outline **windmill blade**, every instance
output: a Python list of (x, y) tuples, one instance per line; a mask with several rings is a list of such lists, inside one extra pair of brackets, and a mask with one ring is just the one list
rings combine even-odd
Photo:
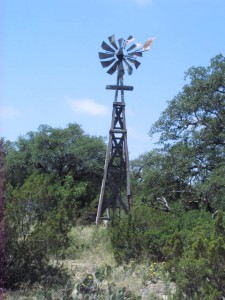
[(105, 59), (114, 57), (114, 54), (112, 53), (113, 54), (109, 53), (105, 53), (99, 52), (99, 58), (101, 59)]
[(113, 65), (107, 72), (108, 74), (112, 75), (117, 69), (117, 67), (119, 63), (117, 60)]
[(127, 59), (130, 61), (133, 65), (134, 63), (136, 70), (140, 65), (141, 63), (134, 59), (130, 58)]
[(126, 45), (127, 45), (134, 41), (136, 39), (132, 36), (129, 36), (126, 41), (125, 44)]
[(102, 63), (103, 68), (105, 68), (111, 65), (116, 59), (114, 57), (113, 59), (106, 61), (101, 61), (101, 65)]
[(142, 44), (138, 43), (134, 44), (126, 50), (128, 51), (128, 52), (136, 48), (138, 48), (142, 47)]
[(123, 48), (124, 44), (123, 46), (124, 39), (122, 38), (121, 37), (118, 41), (119, 43), (119, 47), (122, 48)]
[(103, 41), (101, 46), (104, 50), (115, 53), (115, 50), (106, 43)]
[(138, 51), (136, 51), (129, 53), (128, 57), (129, 56), (135, 56), (142, 57), (142, 52)]
[(115, 35), (113, 35), (109, 37), (108, 38), (112, 46), (116, 49), (118, 49), (117, 44), (116, 46)]
[(151, 45), (153, 42), (155, 38), (151, 38), (147, 39), (147, 41), (145, 43), (143, 47), (143, 51), (145, 51), (149, 50)]
[(133, 69), (129, 63), (125, 60), (124, 61), (127, 67), (128, 74), (131, 75), (133, 70)]

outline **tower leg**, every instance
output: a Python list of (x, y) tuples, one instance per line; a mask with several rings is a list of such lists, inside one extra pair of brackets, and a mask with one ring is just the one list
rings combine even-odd
[[(123, 78), (119, 77), (121, 78), (117, 78), (117, 85), (110, 88), (115, 90), (115, 99), (113, 103), (112, 119), (111, 123), (111, 127), (109, 133), (109, 139), (107, 149), (106, 157), (105, 161), (104, 172), (99, 200), (96, 222), (97, 228), (100, 221), (101, 216), (106, 208), (110, 209), (114, 212), (118, 206), (120, 207), (127, 213), (131, 207), (132, 203), (131, 198), (130, 183), (129, 160), (128, 154), (127, 135), (125, 112), (124, 91), (125, 87), (123, 85)], [(127, 196), (128, 204), (126, 205), (123, 201), (124, 192)], [(119, 91), (121, 91), (121, 98), (119, 102), (118, 99)], [(126, 87), (127, 90), (132, 90), (134, 87)]]

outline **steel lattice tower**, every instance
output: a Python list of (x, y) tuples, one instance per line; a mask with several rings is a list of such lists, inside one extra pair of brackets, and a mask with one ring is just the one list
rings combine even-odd
[[(124, 65), (127, 69), (128, 74), (131, 75), (133, 70), (131, 64), (133, 64), (137, 69), (141, 63), (137, 61), (137, 57), (142, 57), (142, 53), (148, 50), (153, 41), (153, 38), (148, 39), (144, 45), (137, 43), (130, 46), (126, 49), (127, 45), (131, 44), (134, 40), (134, 36), (129, 36), (126, 41), (122, 38), (118, 39), (119, 47), (117, 46), (114, 34), (108, 38), (111, 46), (103, 41), (102, 46), (106, 53), (99, 52), (99, 57), (104, 68), (111, 66), (107, 72), (111, 75), (117, 71), (117, 81), (116, 85), (107, 85), (105, 89), (115, 90), (115, 96), (113, 104), (112, 118), (106, 155), (103, 178), (102, 182), (97, 214), (96, 221), (96, 225), (98, 226), (101, 217), (107, 208), (108, 213), (107, 218), (109, 220), (109, 211), (111, 210), (115, 212), (117, 208), (122, 208), (127, 213), (130, 209), (132, 205), (132, 200), (130, 186), (129, 157), (128, 155), (127, 134), (125, 111), (124, 91), (133, 91), (133, 86), (123, 86), (123, 77), (125, 72)], [(126, 197), (127, 199), (126, 204), (123, 199)]]

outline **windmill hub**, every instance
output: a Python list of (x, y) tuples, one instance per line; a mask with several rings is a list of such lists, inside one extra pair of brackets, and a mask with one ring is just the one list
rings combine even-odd
[(118, 61), (122, 62), (122, 61), (124, 57), (123, 49), (120, 49), (116, 55), (116, 56), (118, 60)]

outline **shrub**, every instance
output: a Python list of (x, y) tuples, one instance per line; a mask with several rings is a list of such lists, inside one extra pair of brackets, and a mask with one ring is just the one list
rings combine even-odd
[(174, 232), (177, 228), (178, 224), (177, 220), (172, 213), (168, 213), (150, 208), (141, 206), (133, 209), (129, 215), (122, 218), (117, 218), (109, 225), (109, 231), (113, 248), (115, 258), (118, 263), (127, 262), (132, 259), (141, 260), (145, 257), (153, 259), (163, 260), (164, 256), (163, 252), (163, 248)]
[(184, 298), (193, 299), (203, 299), (207, 300), (216, 299), (222, 299), (225, 294), (225, 229), (223, 217), (225, 215), (221, 212), (219, 212), (215, 222), (211, 222), (210, 238), (208, 238), (209, 233), (206, 233), (205, 228), (205, 224), (195, 227), (192, 231), (192, 239), (189, 245), (186, 244), (184, 248), (183, 254), (179, 255), (177, 260), (170, 258), (169, 265), (170, 266), (169, 270), (173, 278), (175, 279), (177, 287), (177, 295), (178, 299)]
[(110, 225), (109, 230), (115, 258), (118, 263), (127, 262), (132, 259), (139, 261), (147, 260), (148, 261), (166, 261), (166, 265), (165, 269), (169, 272), (171, 279), (176, 282), (178, 299), (220, 299), (225, 296), (225, 213), (219, 212), (215, 221), (210, 214), (204, 210), (196, 210), (185, 212), (180, 204), (172, 206), (170, 213), (146, 207), (140, 207), (134, 208), (130, 214), (121, 218), (116, 218)]

